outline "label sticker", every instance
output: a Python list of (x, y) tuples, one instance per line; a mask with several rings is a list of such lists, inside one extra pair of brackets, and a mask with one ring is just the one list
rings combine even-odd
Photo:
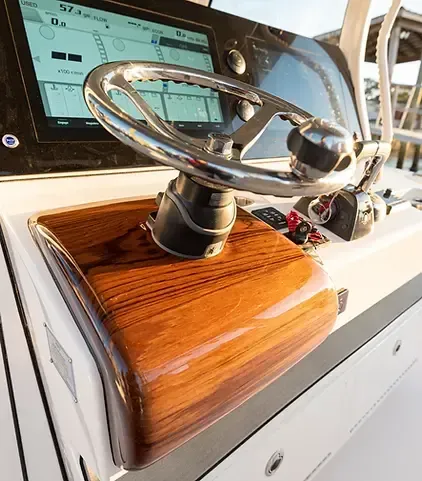
[(19, 141), (17, 137), (15, 135), (11, 134), (4, 134), (2, 138), (2, 142), (5, 147), (10, 148), (12, 149), (17, 147), (19, 145)]
[(65, 351), (63, 347), (55, 337), (49, 328), (46, 325), (46, 330), (50, 353), (50, 359), (51, 363), (55, 366), (59, 374), (62, 378), (71, 392), (73, 396), (75, 402), (77, 402), (76, 388), (75, 383), (73, 367), (72, 360)]
[(212, 244), (209, 245), (206, 249), (204, 253), (204, 257), (211, 257), (216, 255), (221, 251), (224, 246), (224, 241), (220, 241), (220, 242)]

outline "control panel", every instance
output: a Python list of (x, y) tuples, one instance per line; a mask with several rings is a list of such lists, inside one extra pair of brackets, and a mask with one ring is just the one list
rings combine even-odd
[[(221, 74), (257, 87), (297, 105), (304, 111), (336, 122), (353, 132), (360, 132), (349, 72), (343, 55), (337, 47), (188, 2), (176, 0), (144, 0), (141, 7), (136, 0), (127, 0), (117, 3), (105, 0), (84, 1), (58, 2), (54, 0), (3, 0), (0, 4), (0, 27), (5, 34), (0, 38), (0, 110), (7, 113), (0, 123), (1, 150), (0, 179), (6, 176), (149, 166), (154, 165), (154, 161), (123, 146), (105, 131), (92, 116), (86, 106), (81, 90), (86, 76), (95, 66), (112, 61), (137, 60), (169, 63)], [(134, 87), (163, 120), (194, 137), (205, 138), (211, 132), (231, 133), (252, 117), (256, 110), (249, 102), (209, 89), (171, 82), (158, 81), (138, 83)], [(286, 140), (292, 126), (276, 118), (248, 153), (246, 159), (280, 158), (289, 156)], [(131, 102), (120, 92), (113, 92), (113, 99), (129, 114), (143, 120)]]
[(252, 214), (265, 222), (276, 230), (279, 230), (287, 227), (287, 223), (286, 216), (282, 212), (278, 210), (273, 207), (267, 207), (265, 208), (258, 209), (250, 211)]
[[(44, 113), (37, 120), (41, 125), (45, 117), (54, 137), (54, 129), (73, 130), (76, 139), (79, 129), (95, 129), (100, 127), (87, 108), (83, 94), (83, 84), (88, 73), (100, 64), (127, 59), (169, 63), (189, 67), (213, 73), (216, 60), (211, 54), (209, 32), (202, 28), (186, 25), (185, 29), (173, 22), (160, 19), (156, 22), (70, 3), (58, 3), (54, 0), (38, 0), (36, 7), (20, 6), (34, 71)], [(225, 122), (217, 93), (209, 89), (158, 81), (135, 85), (138, 91), (161, 118), (172, 123), (178, 128), (208, 131), (219, 130)], [(111, 93), (113, 98), (129, 115), (139, 118), (139, 113), (127, 97), (119, 91)], [(42, 140), (44, 132), (38, 132), (38, 137)], [(36, 97), (30, 100), (36, 105)]]

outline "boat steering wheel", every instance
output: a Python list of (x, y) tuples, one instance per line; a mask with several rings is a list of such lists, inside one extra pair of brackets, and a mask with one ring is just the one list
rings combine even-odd
[[(190, 176), (230, 188), (284, 197), (300, 196), (314, 196), (339, 190), (352, 179), (356, 166), (353, 138), (347, 130), (333, 122), (313, 117), (298, 107), (278, 97), (239, 81), (219, 75), (185, 67), (161, 63), (124, 61), (104, 64), (94, 69), (86, 79), (84, 87), (85, 100), (92, 114), (104, 128), (125, 144), (160, 163), (174, 168)], [(186, 135), (161, 119), (130, 83), (137, 81), (155, 81), (159, 80), (190, 84), (235, 96), (261, 108), (233, 134), (211, 133), (207, 140), (202, 140)], [(291, 153), (291, 172), (283, 172), (242, 164), (241, 160), (267, 127), (271, 120), (277, 116), (295, 126), (288, 136), (287, 144)], [(145, 123), (130, 116), (115, 103), (109, 94), (114, 90), (120, 91), (128, 97), (145, 119)]]

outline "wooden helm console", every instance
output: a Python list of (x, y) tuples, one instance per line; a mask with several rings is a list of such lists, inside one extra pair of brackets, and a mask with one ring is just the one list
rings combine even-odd
[(40, 215), (31, 221), (30, 227), (62, 294), (94, 355), (103, 380), (115, 461), (129, 469), (144, 467), (166, 454), (216, 421), (265, 387), (322, 342), (329, 333), (337, 315), (337, 295), (327, 273), (299, 247), (247, 212), (239, 209), (236, 221), (222, 253), (215, 257), (197, 260), (184, 259), (165, 252), (156, 245), (144, 223), (155, 206), (153, 199), (137, 199)]

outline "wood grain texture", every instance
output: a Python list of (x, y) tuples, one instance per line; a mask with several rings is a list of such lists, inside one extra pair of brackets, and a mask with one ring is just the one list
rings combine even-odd
[(265, 224), (244, 211), (239, 210), (237, 220), (223, 252), (217, 257), (199, 260), (186, 260), (168, 254), (155, 245), (148, 232), (140, 226), (155, 207), (153, 200), (147, 199), (96, 206), (39, 216), (36, 223), (46, 239), (55, 239), (64, 253), (61, 267), (72, 264), (68, 271), (73, 271), (73, 290), (88, 311), (114, 367), (116, 380), (123, 395), (133, 430), (134, 458), (126, 468), (143, 467), (169, 452), (223, 416), (262, 389), (314, 348), (328, 335), (337, 315), (337, 295), (325, 271), (295, 245)]

